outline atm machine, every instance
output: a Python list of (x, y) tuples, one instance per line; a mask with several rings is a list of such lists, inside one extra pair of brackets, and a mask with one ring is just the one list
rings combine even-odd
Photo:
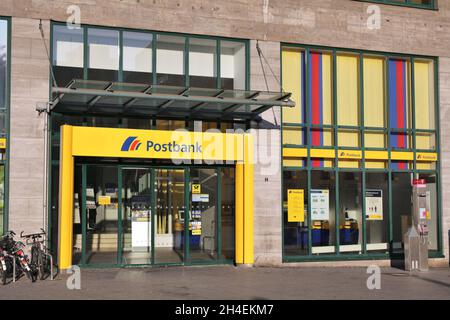
[(412, 226), (404, 236), (405, 252), (405, 270), (410, 271), (416, 270), (423, 271), (428, 271), (428, 247), (429, 243), (428, 238), (428, 224), (431, 219), (430, 204), (430, 193), (426, 187), (426, 183), (424, 179), (413, 179), (412, 204)]

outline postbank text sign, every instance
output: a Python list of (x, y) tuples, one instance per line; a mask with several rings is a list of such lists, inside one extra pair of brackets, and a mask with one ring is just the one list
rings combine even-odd
[(226, 161), (243, 161), (244, 158), (243, 141), (244, 134), (228, 133), (199, 132), (152, 130), (120, 129), (114, 128), (81, 127), (73, 126), (72, 156), (116, 157), (125, 158), (177, 159), (221, 160)]

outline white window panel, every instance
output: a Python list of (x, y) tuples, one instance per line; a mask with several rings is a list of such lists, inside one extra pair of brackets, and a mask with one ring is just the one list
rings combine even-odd
[(118, 70), (119, 66), (119, 51), (118, 47), (113, 45), (97, 44), (90, 44), (89, 48), (90, 54), (89, 67), (95, 69)]

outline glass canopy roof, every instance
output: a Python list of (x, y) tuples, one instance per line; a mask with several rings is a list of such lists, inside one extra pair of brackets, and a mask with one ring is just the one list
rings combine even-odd
[(67, 87), (52, 87), (53, 99), (51, 106), (51, 111), (63, 113), (101, 115), (110, 115), (138, 117), (149, 117), (156, 116), (172, 118), (180, 118), (214, 120), (220, 119), (225, 120), (253, 120), (261, 113), (274, 106), (287, 107), (294, 107), (296, 103), (290, 100), (291, 93), (278, 92), (235, 90), (224, 90), (216, 89), (154, 85), (86, 80), (72, 80)]

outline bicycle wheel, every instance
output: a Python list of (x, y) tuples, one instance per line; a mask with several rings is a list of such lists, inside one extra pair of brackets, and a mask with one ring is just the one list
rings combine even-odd
[(3, 268), (0, 268), (0, 280), (3, 286), (4, 285), (6, 284), (7, 277), (7, 273), (4, 269), (3, 271)]
[(39, 278), (40, 280), (44, 280), (48, 272), (47, 270), (51, 269), (48, 266), (48, 261), (46, 260), (49, 260), (47, 256), (45, 255), (40, 251), (38, 257), (38, 272)]

